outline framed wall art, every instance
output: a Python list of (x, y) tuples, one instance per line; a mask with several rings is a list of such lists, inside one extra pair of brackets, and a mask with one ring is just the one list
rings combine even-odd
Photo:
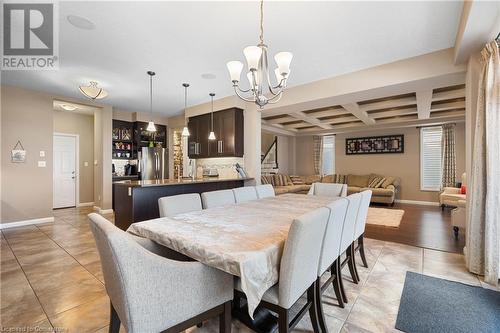
[(377, 136), (373, 137), (351, 138), (347, 138), (346, 141), (345, 151), (346, 155), (373, 154), (398, 153), (404, 153), (404, 135), (398, 135)]

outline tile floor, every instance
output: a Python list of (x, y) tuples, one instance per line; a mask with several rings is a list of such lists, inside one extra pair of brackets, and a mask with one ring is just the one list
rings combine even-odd
[[(2, 331), (9, 328), (36, 329), (40, 332), (107, 332), (109, 315), (109, 300), (106, 294), (99, 258), (86, 216), (90, 212), (89, 208), (56, 210), (54, 223), (2, 230), (1, 239), (1, 321)], [(330, 332), (395, 332), (394, 327), (406, 271), (412, 271), (481, 286), (482, 282), (477, 276), (468, 273), (464, 267), (464, 259), (462, 255), (442, 252), (377, 240), (365, 239), (369, 269), (359, 268), (361, 282), (356, 285), (346, 278), (344, 283), (349, 301), (344, 309), (337, 308), (331, 287), (324, 298), (324, 307)], [(204, 324), (203, 328), (192, 328), (191, 332), (218, 332), (217, 319)], [(313, 331), (307, 315), (299, 324), (295, 331)], [(232, 330), (250, 332), (247, 328), (235, 321)]]

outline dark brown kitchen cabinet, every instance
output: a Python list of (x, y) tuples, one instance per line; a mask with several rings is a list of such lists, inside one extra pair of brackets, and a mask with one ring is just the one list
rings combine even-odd
[(210, 114), (205, 114), (189, 118), (188, 127), (190, 134), (188, 141), (188, 154), (190, 158), (205, 158), (209, 157), (209, 142), (208, 137), (210, 130)]
[(207, 140), (211, 129), (211, 113), (189, 118), (188, 129), (189, 127), (190, 135), (188, 142), (188, 154), (190, 158), (223, 157), (243, 157), (244, 151), (244, 125), (243, 110), (238, 108), (233, 108), (224, 110), (213, 112), (213, 129), (217, 140)]

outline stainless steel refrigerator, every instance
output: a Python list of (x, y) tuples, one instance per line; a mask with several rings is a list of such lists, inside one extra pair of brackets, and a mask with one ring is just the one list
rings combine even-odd
[(141, 180), (152, 180), (167, 179), (169, 178), (168, 165), (168, 151), (166, 148), (148, 147), (143, 147), (140, 153), (139, 158), (140, 172), (141, 176)]

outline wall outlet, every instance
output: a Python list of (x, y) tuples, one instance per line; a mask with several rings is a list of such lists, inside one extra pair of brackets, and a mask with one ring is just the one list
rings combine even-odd
[(40, 157), (45, 157), (45, 151), (40, 151), (39, 154)]
[(85, 168), (86, 167), (90, 166), (89, 165), (89, 164), (86, 160), (84, 163)]
[(46, 161), (38, 161), (38, 167), (46, 167)]

